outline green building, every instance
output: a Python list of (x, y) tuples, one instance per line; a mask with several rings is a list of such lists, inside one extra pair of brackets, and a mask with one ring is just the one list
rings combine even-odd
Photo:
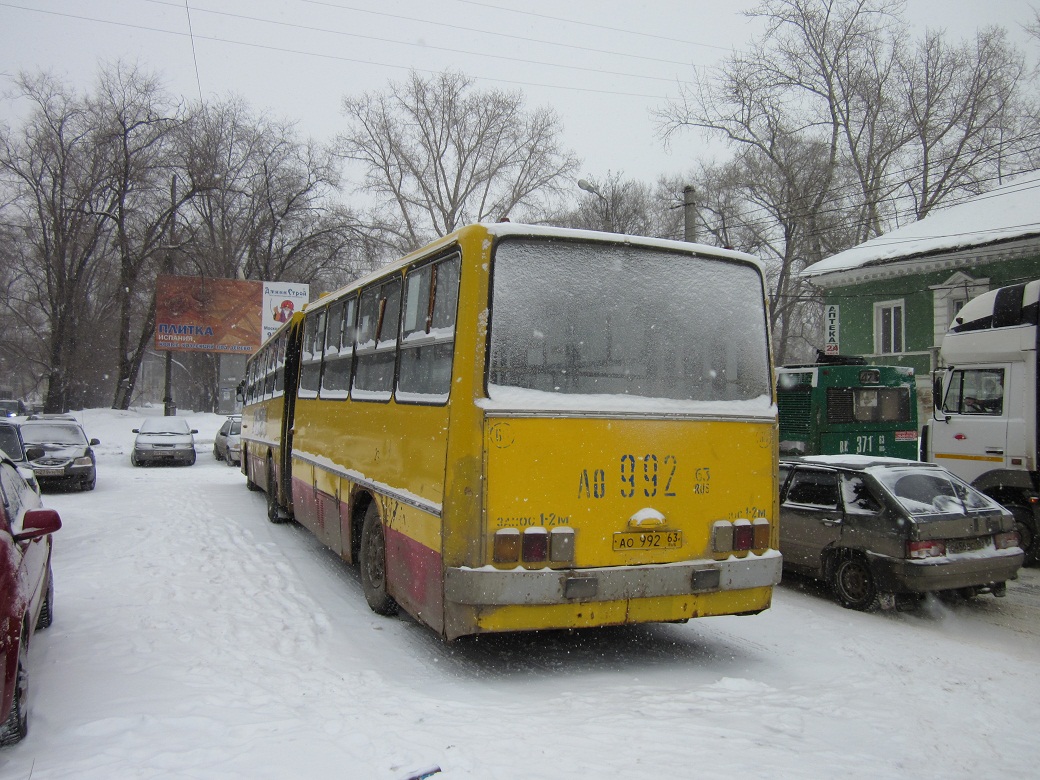
[(870, 363), (913, 367), (917, 380), (920, 421), (926, 421), (932, 410), (931, 373), (941, 365), (939, 351), (943, 336), (963, 304), (984, 291), (1040, 277), (1040, 173), (1031, 173), (1016, 178), (998, 188), (949, 207), (812, 265), (800, 274), (821, 291), (825, 306), (825, 352), (865, 356)]

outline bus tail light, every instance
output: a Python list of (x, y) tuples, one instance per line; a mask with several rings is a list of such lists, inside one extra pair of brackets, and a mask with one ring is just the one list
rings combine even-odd
[(521, 548), (521, 538), (519, 530), (515, 528), (507, 528), (496, 531), (493, 542), (493, 563), (515, 563), (519, 561)]
[(522, 559), (524, 563), (533, 562), (546, 562), (548, 558), (548, 542), (549, 536), (545, 528), (526, 528), (522, 536)]
[(733, 524), (727, 521), (719, 520), (714, 523), (712, 535), (712, 547), (714, 552), (719, 553), (730, 553), (733, 549), (733, 539), (734, 535)]
[(549, 560), (554, 563), (559, 562), (572, 562), (574, 559), (575, 541), (575, 533), (573, 528), (567, 527), (558, 527), (551, 530), (549, 536)]
[(911, 559), (921, 559), (945, 556), (946, 552), (945, 545), (942, 541), (936, 540), (920, 540), (907, 542), (907, 557)]
[(753, 527), (749, 521), (745, 519), (740, 519), (734, 522), (734, 550), (739, 551), (747, 551), (751, 550), (753, 542)]
[(768, 520), (764, 518), (758, 518), (753, 521), (753, 550), (764, 550), (769, 548), (770, 544), (770, 525)]
[(764, 518), (758, 518), (753, 522), (743, 518), (732, 522), (721, 520), (714, 522), (712, 530), (712, 551), (717, 554), (729, 554), (735, 552), (746, 552), (750, 551), (763, 552), (769, 548), (771, 529), (768, 519)]
[(575, 532), (573, 528), (567, 527), (553, 528), (550, 533), (546, 528), (527, 528), (522, 532), (516, 528), (499, 529), (493, 536), (492, 561), (497, 564), (520, 563), (565, 563), (574, 561), (575, 545)]

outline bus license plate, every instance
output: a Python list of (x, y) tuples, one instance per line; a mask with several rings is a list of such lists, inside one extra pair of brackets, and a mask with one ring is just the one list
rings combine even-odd
[(682, 531), (647, 531), (645, 532), (619, 532), (613, 534), (613, 550), (618, 551), (663, 549), (674, 549), (682, 546)]

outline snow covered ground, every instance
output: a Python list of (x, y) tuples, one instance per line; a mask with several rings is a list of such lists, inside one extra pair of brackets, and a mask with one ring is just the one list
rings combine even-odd
[(1040, 569), (1025, 570), (1005, 599), (932, 604), (913, 614), (861, 614), (842, 609), (810, 582), (786, 583), (776, 590), (773, 608), (760, 616), (581, 632), (470, 638), (448, 645), (406, 617), (386, 619), (369, 612), (355, 571), (324, 550), (300, 527), (267, 523), (263, 495), (247, 491), (242, 474), (211, 457), (212, 438), (223, 417), (193, 414), (200, 458), (192, 468), (131, 468), (133, 429), (144, 413), (88, 410), (79, 414), (90, 436), (100, 437), (97, 489), (91, 493), (46, 494), (44, 503), (59, 510), (65, 526), (55, 537), (56, 621), (32, 643), (30, 734), (22, 744), (0, 751), (1, 778), (406, 778), (440, 767), (433, 780), (454, 778), (869, 777), (940, 778), (1035, 777), (1040, 669)]

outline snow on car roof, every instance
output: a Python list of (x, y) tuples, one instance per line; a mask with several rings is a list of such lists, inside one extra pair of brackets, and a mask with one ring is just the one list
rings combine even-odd
[(910, 466), (936, 469), (941, 468), (937, 464), (892, 457), (845, 454), (841, 455), (814, 455), (799, 457), (781, 457), (782, 462), (808, 463), (813, 464), (861, 469), (872, 466)]

